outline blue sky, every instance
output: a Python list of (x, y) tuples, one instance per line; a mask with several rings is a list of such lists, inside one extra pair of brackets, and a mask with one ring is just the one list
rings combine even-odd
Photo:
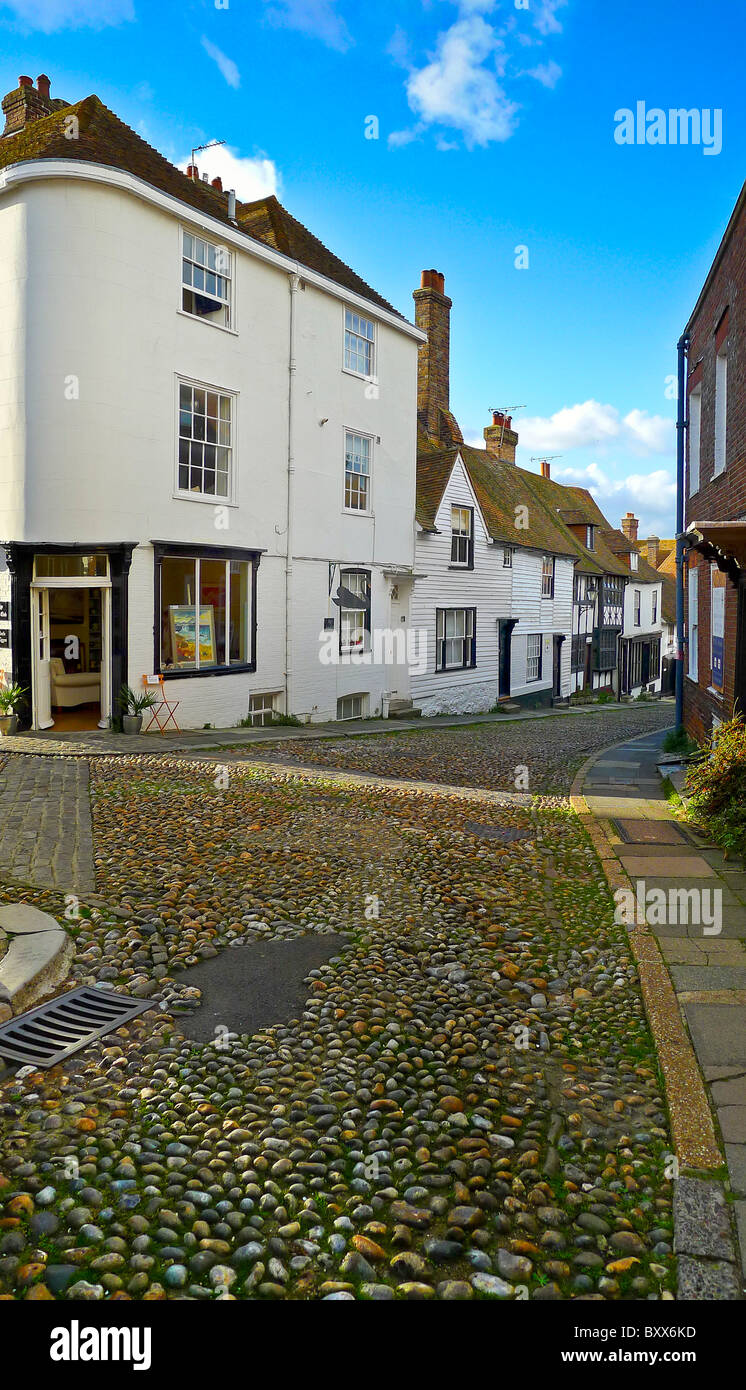
[[(741, 0), (674, 0), (428, 0), (180, 0), (0, 0), (0, 81), (8, 92), (21, 74), (51, 76), (53, 94), (74, 101), (93, 92), (171, 159), (182, 163), (193, 145), (224, 138), (229, 148), (201, 158), (199, 168), (224, 175), (244, 198), (275, 190), (288, 208), (408, 316), (422, 267), (441, 269), (453, 299), (452, 406), (469, 440), (479, 439), (492, 406), (517, 406), (521, 464), (540, 453), (554, 454), (553, 476), (591, 487), (613, 523), (629, 508), (641, 516), (641, 533), (673, 534), (675, 454), (670, 376), (676, 371), (675, 348), (742, 184), (745, 113), (742, 58), (746, 28)], [(617, 143), (617, 111), (644, 109), (721, 111), (722, 141), (703, 123), (701, 143)]]

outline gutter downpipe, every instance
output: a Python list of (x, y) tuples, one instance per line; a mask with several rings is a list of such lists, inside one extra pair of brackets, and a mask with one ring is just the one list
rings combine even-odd
[(687, 357), (690, 341), (686, 330), (677, 343), (678, 360), (677, 435), (677, 504), (676, 527), (676, 662), (675, 683), (676, 705), (676, 728), (683, 727), (684, 663), (684, 598), (683, 575), (684, 523), (685, 438), (688, 427), (686, 386), (687, 374)]
[(288, 404), (287, 512), (286, 540), (285, 601), (285, 713), (291, 716), (293, 695), (292, 676), (292, 598), (294, 529), (295, 421), (294, 399), (297, 370), (296, 345), (296, 299), (300, 286), (300, 276), (297, 271), (291, 272), (289, 279), (290, 304), (289, 321)]

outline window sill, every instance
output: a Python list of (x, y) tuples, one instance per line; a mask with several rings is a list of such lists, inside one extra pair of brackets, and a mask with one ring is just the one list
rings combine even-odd
[(349, 516), (361, 518), (373, 519), (374, 514), (371, 510), (366, 511), (358, 509), (343, 507), (341, 515), (345, 516)]
[(708, 686), (706, 693), (712, 697), (718, 700), (718, 702), (722, 703), (724, 699), (723, 693), (712, 686)]
[(182, 500), (210, 505), (214, 507), (221, 506), (237, 509), (238, 502), (216, 496), (175, 490), (172, 494), (173, 500)]
[(183, 669), (173, 670), (169, 669), (157, 672), (166, 682), (184, 679), (198, 679), (212, 677), (222, 677), (256, 672), (256, 662), (246, 664), (234, 665), (227, 667), (218, 667), (195, 670)]
[(461, 672), (474, 670), (478, 669), (476, 663), (472, 665), (453, 667), (436, 667), (436, 674), (441, 674)]
[(460, 571), (469, 573), (474, 571), (474, 564), (461, 564), (456, 562), (452, 562), (448, 566), (449, 570)]
[(364, 383), (376, 386), (378, 386), (379, 382), (375, 375), (368, 375), (343, 367), (342, 374)]
[(199, 323), (205, 325), (229, 335), (230, 336), (239, 337), (237, 329), (213, 322), (209, 318), (191, 314), (181, 309), (175, 310), (179, 316), (183, 317), (191, 322)]

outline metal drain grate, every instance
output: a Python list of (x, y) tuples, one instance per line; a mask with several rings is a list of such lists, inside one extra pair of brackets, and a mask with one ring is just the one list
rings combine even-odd
[(47, 1068), (59, 1062), (97, 1038), (110, 1032), (152, 1005), (149, 1001), (84, 986), (35, 1008), (0, 1027), (0, 1056), (24, 1064)]
[(483, 824), (472, 821), (466, 821), (463, 828), (469, 833), (480, 839), (497, 841), (505, 844), (509, 844), (519, 841), (532, 838), (532, 831), (515, 827), (506, 827)]

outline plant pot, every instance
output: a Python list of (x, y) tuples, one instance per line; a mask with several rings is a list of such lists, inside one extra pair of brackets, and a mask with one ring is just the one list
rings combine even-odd
[(129, 735), (135, 735), (141, 732), (143, 721), (143, 716), (139, 714), (137, 715), (124, 715), (122, 719), (123, 733)]
[(13, 713), (10, 714), (0, 715), (0, 737), (5, 737), (12, 736), (17, 731), (17, 716)]

